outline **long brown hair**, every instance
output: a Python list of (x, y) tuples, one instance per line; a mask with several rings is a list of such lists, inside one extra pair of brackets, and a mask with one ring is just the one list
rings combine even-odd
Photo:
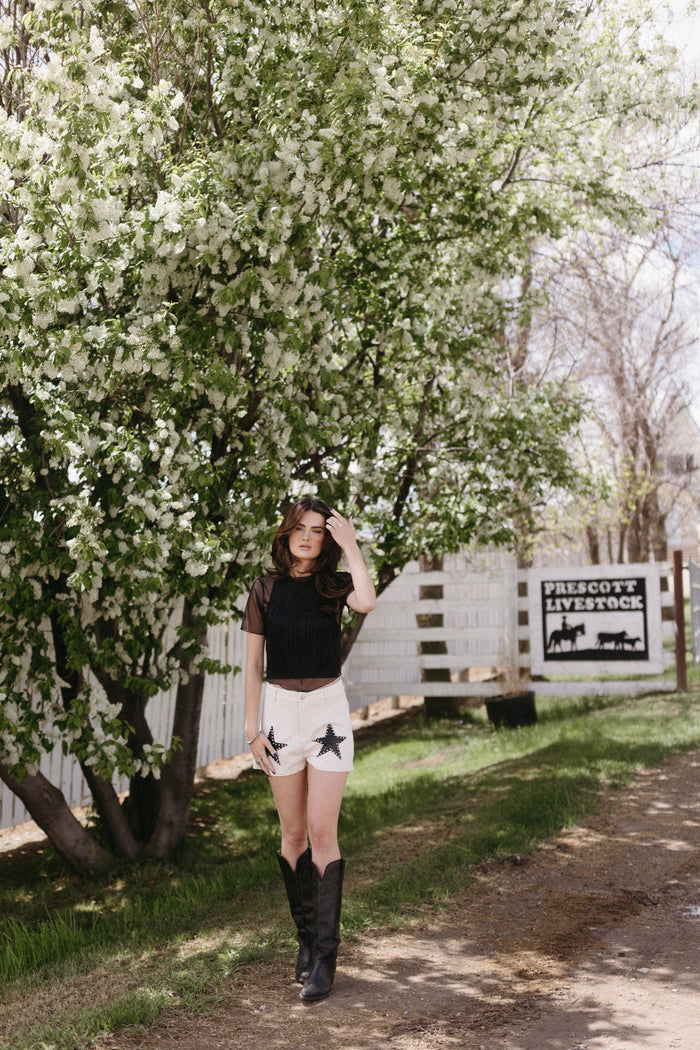
[[(305, 497), (296, 502), (288, 508), (274, 538), (272, 546), (272, 558), (274, 566), (273, 576), (278, 579), (291, 575), (295, 560), (289, 548), (289, 537), (305, 513), (312, 511), (320, 514), (327, 520), (331, 515), (331, 509), (323, 500), (313, 497)], [(321, 597), (328, 600), (322, 610), (339, 616), (340, 609), (337, 600), (347, 592), (347, 588), (338, 577), (338, 567), (343, 552), (326, 528), (321, 550), (314, 564), (313, 570), (316, 588)]]

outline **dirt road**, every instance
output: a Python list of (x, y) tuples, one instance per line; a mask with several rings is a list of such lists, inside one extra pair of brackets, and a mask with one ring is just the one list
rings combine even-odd
[(327, 1048), (350, 1050), (640, 1050), (700, 1050), (700, 752), (676, 757), (660, 767), (640, 774), (629, 788), (607, 795), (600, 813), (563, 835), (534, 857), (486, 866), (451, 909), (439, 912), (430, 927), (385, 933), (342, 947), (335, 990), (328, 1000), (310, 1007), (298, 1001), (298, 988), (277, 966), (263, 968), (255, 981), (231, 984), (226, 1005), (213, 1016), (184, 1019), (179, 1015), (149, 1034), (97, 1041), (95, 1050), (227, 1050)]

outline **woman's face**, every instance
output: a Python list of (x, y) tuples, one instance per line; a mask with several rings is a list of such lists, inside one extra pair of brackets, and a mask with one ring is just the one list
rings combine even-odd
[(293, 529), (288, 538), (290, 552), (297, 563), (295, 567), (298, 571), (307, 572), (311, 570), (315, 561), (321, 552), (326, 532), (326, 519), (324, 515), (315, 511), (306, 511)]

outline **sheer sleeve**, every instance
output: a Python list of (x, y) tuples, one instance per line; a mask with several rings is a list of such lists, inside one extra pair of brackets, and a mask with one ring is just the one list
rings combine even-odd
[(242, 630), (259, 635), (265, 635), (265, 617), (266, 607), (268, 603), (262, 578), (258, 578), (254, 583), (248, 597), (241, 625)]

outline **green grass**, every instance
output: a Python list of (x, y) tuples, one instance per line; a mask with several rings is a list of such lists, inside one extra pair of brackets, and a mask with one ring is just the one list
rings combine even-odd
[[(279, 829), (266, 780), (246, 772), (234, 781), (206, 781), (197, 791), (189, 834), (177, 856), (167, 864), (151, 864), (86, 879), (69, 873), (47, 847), (0, 863), (0, 1043), (9, 1050), (79, 1050), (100, 1033), (155, 1023), (164, 1011), (215, 1010), (228, 982), (252, 965), (286, 966), (293, 939), (276, 862)], [(569, 700), (538, 698), (539, 723), (533, 727), (494, 733), (481, 710), (467, 710), (461, 720), (426, 721), (416, 708), (356, 737), (356, 772), (350, 777), (341, 815), (340, 835), (348, 867), (343, 916), (343, 937), (357, 937), (370, 928), (396, 927), (423, 920), (466, 888), (476, 865), (530, 852), (598, 806), (602, 788), (624, 786), (638, 769), (652, 766), (676, 752), (700, 746), (700, 705), (691, 694)]]

